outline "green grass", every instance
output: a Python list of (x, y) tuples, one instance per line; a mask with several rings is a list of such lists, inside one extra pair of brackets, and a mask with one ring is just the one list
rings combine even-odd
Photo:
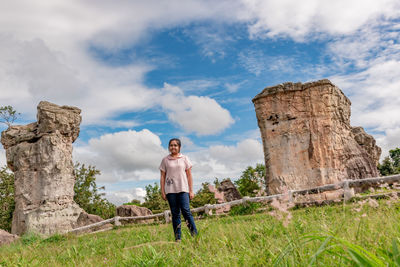
[(284, 227), (282, 222), (267, 213), (210, 218), (196, 221), (199, 232), (198, 237), (192, 238), (185, 227), (183, 231), (182, 243), (173, 242), (172, 226), (163, 224), (159, 225), (138, 225), (126, 226), (105, 232), (80, 236), (66, 235), (68, 236), (57, 235), (44, 239), (32, 235), (22, 237), (19, 242), (6, 246), (0, 247), (0, 266), (190, 266), (336, 266), (400, 266), (400, 202), (387, 205), (385, 200), (381, 200), (378, 209), (365, 204), (359, 212), (354, 211), (359, 204), (355, 203), (299, 209), (292, 211), (292, 218), (288, 226)]

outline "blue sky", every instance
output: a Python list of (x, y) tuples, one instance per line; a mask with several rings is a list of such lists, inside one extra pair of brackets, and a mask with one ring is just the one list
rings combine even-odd
[[(97, 178), (99, 185), (105, 185), (108, 198), (115, 203), (143, 197), (145, 185), (159, 181), (158, 166), (166, 151), (167, 141), (174, 136), (182, 138), (184, 151), (194, 163), (195, 190), (204, 182), (227, 177), (238, 178), (245, 167), (263, 162), (262, 146), (253, 105), (251, 99), (265, 87), (289, 81), (304, 82), (326, 78), (331, 79), (352, 100), (352, 126), (362, 126), (374, 136), (386, 156), (389, 149), (400, 146), (400, 3), (394, 0), (280, 1), (276, 0), (198, 1), (122, 1), (77, 1), (7, 1), (0, 2), (0, 105), (12, 105), (22, 114), (18, 123), (24, 124), (35, 120), (36, 106), (42, 100), (81, 108), (83, 119), (80, 136), (74, 145), (74, 161), (95, 165), (103, 174)], [(0, 148), (0, 164), (5, 165), (5, 151)]]

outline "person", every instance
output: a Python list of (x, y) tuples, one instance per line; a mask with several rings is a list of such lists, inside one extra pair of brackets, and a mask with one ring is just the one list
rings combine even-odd
[(168, 201), (172, 216), (172, 223), (175, 239), (178, 243), (181, 239), (181, 211), (192, 236), (197, 235), (197, 229), (192, 215), (190, 210), (189, 201), (194, 198), (193, 187), (193, 183), (191, 171), (192, 165), (188, 157), (180, 153), (181, 145), (181, 140), (174, 138), (170, 140), (168, 145), (170, 154), (162, 159), (159, 169), (160, 169), (160, 182), (162, 197), (163, 199)]

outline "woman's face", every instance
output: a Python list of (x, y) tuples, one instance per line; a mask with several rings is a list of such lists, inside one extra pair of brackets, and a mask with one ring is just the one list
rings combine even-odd
[(173, 142), (172, 140), (169, 146), (169, 150), (171, 154), (178, 154), (180, 152), (180, 148), (177, 142), (178, 141), (173, 140)]

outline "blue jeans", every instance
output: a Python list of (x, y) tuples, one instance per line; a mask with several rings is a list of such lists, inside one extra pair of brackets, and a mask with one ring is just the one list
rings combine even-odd
[(170, 193), (166, 195), (168, 200), (172, 216), (172, 222), (175, 238), (175, 240), (181, 240), (181, 211), (187, 225), (192, 235), (192, 236), (197, 234), (197, 231), (194, 219), (191, 213), (189, 203), (189, 193), (185, 192), (178, 193)]

